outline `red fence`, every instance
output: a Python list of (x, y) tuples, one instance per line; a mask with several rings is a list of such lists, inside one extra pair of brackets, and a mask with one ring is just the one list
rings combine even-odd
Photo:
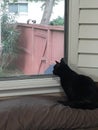
[(22, 53), (20, 53), (18, 58), (17, 63), (18, 68), (19, 68), (24, 72), (22, 73), (30, 75), (33, 74), (41, 74), (45, 73), (45, 70), (55, 63), (55, 60), (60, 60), (64, 55), (64, 27), (60, 26), (45, 26), (34, 24), (33, 25), (29, 24), (19, 24), (18, 27), (20, 29), (21, 33), (19, 42), (19, 46), (21, 50)]

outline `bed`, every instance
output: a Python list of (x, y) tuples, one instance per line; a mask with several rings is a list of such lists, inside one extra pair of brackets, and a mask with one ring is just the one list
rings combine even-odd
[(30, 96), (16, 97), (8, 99), (2, 99), (0, 102), (0, 130), (98, 130), (98, 109), (92, 110), (71, 109), (69, 106), (64, 106), (56, 101), (61, 100), (65, 97), (61, 96), (56, 96), (44, 95), (46, 96), (38, 95), (33, 95), (35, 96)]

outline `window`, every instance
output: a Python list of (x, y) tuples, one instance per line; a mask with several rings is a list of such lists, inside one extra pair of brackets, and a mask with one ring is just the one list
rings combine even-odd
[[(1, 89), (0, 94), (3, 96), (8, 95), (6, 96), (17, 95), (23, 95), (39, 93), (48, 93), (59, 92), (59, 81), (58, 77), (54, 77), (52, 74), (52, 70), (55, 63), (55, 60), (60, 60), (60, 58), (64, 57), (64, 25), (62, 26), (53, 26), (53, 22), (57, 20), (57, 23), (60, 19), (62, 24), (62, 20), (64, 20), (64, 11), (63, 9), (62, 12), (61, 17), (58, 16), (58, 14), (54, 14), (55, 11), (53, 11), (51, 22), (52, 22), (51, 26), (47, 27), (43, 25), (35, 24), (31, 23), (27, 24), (27, 23), (23, 24), (19, 24), (18, 29), (23, 31), (19, 32), (15, 31), (14, 33), (15, 27), (13, 31), (13, 27), (14, 23), (9, 26), (9, 23), (7, 23), (7, 29), (6, 29), (4, 24), (1, 24), (1, 42), (2, 48), (5, 53), (1, 58), (2, 60), (0, 61), (1, 67), (0, 77), (1, 83), (0, 85)], [(10, 3), (9, 6), (9, 12), (16, 12), (14, 13), (21, 12), (25, 12), (29, 10), (27, 4), (23, 3), (13, 3), (15, 4)], [(15, 57), (15, 60), (11, 59), (12, 55), (13, 58), (14, 54), (11, 47), (13, 44), (13, 40), (15, 43), (15, 38), (17, 39), (18, 34), (20, 36), (21, 33), (20, 42), (15, 46), (19, 46), (21, 53), (19, 51), (19, 55)], [(36, 11), (36, 17), (35, 21), (40, 15)], [(8, 39), (5, 42), (5, 38), (9, 35)], [(9, 34), (7, 35), (2, 35), (2, 32), (3, 34), (5, 30), (5, 34)], [(62, 10), (64, 5), (64, 1), (63, 2), (63, 7), (61, 2)], [(12, 21), (10, 22), (13, 23), (13, 19), (8, 19)], [(30, 18), (31, 22), (33, 21), (32, 18)], [(11, 60), (11, 64), (9, 64), (10, 60)], [(35, 14), (33, 10), (32, 16), (34, 13)], [(2, 19), (1, 18), (1, 23), (2, 23)], [(4, 45), (2, 45), (3, 43), (4, 41)], [(8, 51), (10, 55), (8, 55)], [(14, 74), (13, 72), (14, 69)]]
[(9, 12), (12, 13), (27, 13), (28, 11), (28, 3), (9, 3)]

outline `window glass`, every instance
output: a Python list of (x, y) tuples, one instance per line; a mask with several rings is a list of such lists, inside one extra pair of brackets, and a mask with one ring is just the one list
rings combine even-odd
[[(12, 76), (25, 75), (37, 75), (44, 74), (42, 75), (48, 74), (52, 74), (53, 67), (55, 63), (55, 61), (59, 61), (63, 56), (64, 58), (64, 0), (57, 1), (55, 0), (53, 4), (52, 5), (51, 10), (49, 10), (50, 3), (48, 3), (47, 9), (45, 12), (45, 9), (46, 1), (40, 2), (42, 1), (34, 2), (28, 1), (28, 3), (23, 3), (23, 1), (18, 3), (10, 3), (2, 0), (1, 11), (2, 9), (1, 20), (1, 31), (0, 62), (0, 77)], [(27, 14), (22, 14), (18, 12), (27, 12)]]
[(21, 12), (28, 12), (28, 4), (26, 3), (21, 3), (19, 4), (18, 5), (18, 11)]
[(18, 4), (13, 3), (9, 3), (9, 12), (14, 13), (18, 13)]
[(7, 8), (9, 8), (9, 12), (14, 13), (28, 12), (28, 3), (9, 3), (9, 7)]

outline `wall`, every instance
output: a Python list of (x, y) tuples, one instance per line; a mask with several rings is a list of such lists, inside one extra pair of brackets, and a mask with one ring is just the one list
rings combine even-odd
[(69, 14), (70, 12), (69, 19), (69, 55), (69, 63), (71, 67), (72, 67), (80, 73), (82, 73), (90, 76), (95, 80), (97, 81), (98, 79), (98, 0), (70, 0), (69, 9)]
[[(55, 60), (60, 60), (64, 55), (64, 27), (60, 26), (45, 26), (34, 24), (19, 24), (18, 27), (19, 28), (21, 33), (19, 42), (19, 46), (21, 50), (21, 52), (17, 60), (17, 64), (18, 68), (20, 68), (23, 72), (23, 73), (28, 75), (35, 74), (43, 74), (48, 72), (46, 70), (50, 68), (51, 70), (52, 65), (56, 64), (55, 63)], [(51, 73), (50, 71), (49, 73)]]

